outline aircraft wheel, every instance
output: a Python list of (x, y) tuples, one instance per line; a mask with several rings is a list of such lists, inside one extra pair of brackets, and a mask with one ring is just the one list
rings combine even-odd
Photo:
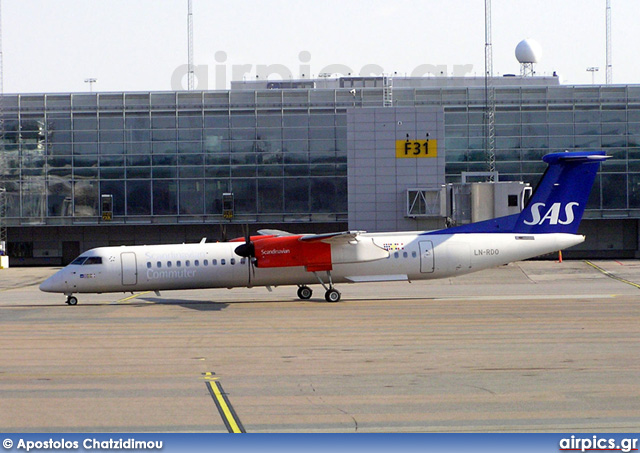
[(297, 293), (298, 297), (303, 300), (307, 300), (311, 298), (313, 292), (312, 291), (309, 287), (305, 286), (302, 286), (298, 288)]
[(339, 301), (341, 297), (341, 293), (334, 289), (329, 289), (325, 294), (325, 298), (327, 302), (330, 302), (334, 303)]
[(66, 303), (69, 305), (76, 305), (78, 303), (78, 299), (77, 298), (73, 296), (69, 296), (67, 299)]

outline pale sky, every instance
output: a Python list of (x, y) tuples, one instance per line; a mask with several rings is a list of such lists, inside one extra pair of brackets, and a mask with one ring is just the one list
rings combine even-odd
[[(385, 72), (410, 75), (427, 65), (443, 65), (450, 76), (466, 64), (468, 75), (482, 76), (484, 69), (484, 0), (243, 0), (237, 1), (193, 0), (194, 20), (194, 59), (201, 75), (199, 88), (228, 88), (230, 80), (240, 78), (246, 68), (246, 79), (254, 78), (259, 65), (280, 65), (278, 70), (297, 78), (302, 74), (316, 76), (332, 64), (345, 66), (355, 74), (378, 67)], [(5, 93), (89, 91), (85, 78), (97, 78), (94, 91), (156, 91), (178, 89), (187, 59), (187, 0), (2, 0), (2, 37)], [(599, 67), (594, 82), (605, 83), (605, 0), (492, 0), (494, 74), (519, 73), (519, 66), (513, 51), (520, 40), (531, 37), (542, 46), (542, 60), (536, 67), (538, 75), (551, 75), (555, 70), (565, 84), (591, 84), (592, 77), (586, 67)], [(628, 84), (640, 83), (640, 25), (640, 0), (612, 0), (613, 82)]]

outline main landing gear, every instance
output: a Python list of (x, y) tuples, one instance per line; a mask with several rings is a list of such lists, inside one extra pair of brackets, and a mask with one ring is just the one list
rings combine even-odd
[(313, 292), (308, 286), (302, 285), (304, 286), (299, 286), (297, 293), (298, 297), (302, 300), (306, 300), (310, 299), (313, 293)]
[(331, 303), (337, 302), (339, 301), (341, 297), (341, 293), (335, 289), (327, 289), (325, 293), (325, 300), (328, 302), (333, 302)]
[(78, 301), (78, 299), (72, 295), (68, 295), (66, 300), (66, 304), (71, 305), (77, 305)]
[[(333, 285), (330, 271), (327, 271), (327, 276), (329, 281), (329, 285), (325, 284), (321, 277), (315, 272), (314, 273), (319, 282), (325, 290), (325, 300), (328, 302), (334, 303), (339, 301), (341, 297), (341, 293), (334, 288)], [(305, 285), (301, 285), (298, 289), (297, 294), (299, 298), (303, 300), (307, 300), (311, 298), (313, 291), (309, 287)]]

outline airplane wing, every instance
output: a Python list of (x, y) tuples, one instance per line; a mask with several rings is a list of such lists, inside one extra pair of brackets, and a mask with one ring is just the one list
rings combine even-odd
[(317, 234), (303, 234), (301, 235), (275, 229), (263, 229), (258, 230), (258, 234), (267, 236), (280, 237), (300, 236), (298, 240), (305, 242), (314, 242), (321, 241), (327, 243), (347, 243), (351, 242), (359, 235), (366, 232), (364, 231), (352, 231)]
[(369, 237), (359, 237), (361, 232), (354, 232), (350, 234), (345, 234), (324, 240), (322, 242), (329, 242), (331, 246), (332, 263), (336, 264), (340, 264), (364, 262), (374, 261), (389, 258), (389, 252), (374, 242), (373, 238)]
[(299, 240), (306, 243), (314, 243), (321, 242), (331, 245), (331, 260), (333, 264), (339, 264), (363, 262), (373, 261), (388, 258), (389, 252), (376, 244), (372, 238), (364, 237), (359, 237), (366, 231), (347, 231), (342, 232), (302, 236)]
[(255, 240), (254, 247), (257, 267), (278, 267), (305, 266), (308, 271), (330, 270), (334, 264), (358, 263), (384, 259), (389, 256), (389, 252), (375, 243), (371, 237), (362, 237), (363, 231), (351, 231), (321, 234), (296, 235), (277, 230), (260, 230), (259, 233), (265, 235), (265, 239)]
[(295, 234), (280, 230), (274, 229), (262, 229), (257, 231), (260, 235), (272, 236), (276, 237), (280, 237), (295, 236)]
[(334, 244), (351, 244), (355, 245), (354, 240), (361, 234), (366, 232), (364, 231), (348, 231), (344, 232), (340, 232), (321, 234), (317, 234), (303, 235), (300, 239), (300, 241), (307, 242), (313, 242), (320, 241), (325, 243)]

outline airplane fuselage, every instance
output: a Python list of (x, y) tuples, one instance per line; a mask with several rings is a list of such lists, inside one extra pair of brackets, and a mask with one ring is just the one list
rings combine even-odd
[[(293, 285), (306, 285), (318, 283), (318, 274), (325, 276), (325, 272), (310, 272), (303, 266), (262, 268), (250, 265), (249, 259), (238, 256), (235, 252), (239, 242), (109, 247), (96, 248), (88, 251), (42, 284), (41, 290), (65, 294), (152, 291), (190, 289)], [(333, 283), (349, 283), (377, 281), (406, 281), (456, 276), (564, 249), (583, 242), (585, 236), (565, 233), (545, 234), (492, 233), (438, 234), (421, 232), (399, 233), (364, 233), (358, 236), (357, 241), (373, 242), (386, 257), (365, 262), (334, 264), (330, 272)], [(289, 254), (286, 249), (277, 249), (273, 253)]]
[(340, 293), (333, 285), (339, 283), (422, 280), (456, 276), (565, 249), (583, 242), (585, 238), (577, 233), (598, 168), (607, 157), (602, 151), (551, 153), (542, 158), (548, 167), (526, 207), (520, 213), (429, 232), (368, 233), (359, 231), (296, 235), (276, 230), (259, 230), (260, 236), (247, 236), (243, 240), (222, 243), (176, 244), (169, 245), (106, 247), (89, 250), (40, 285), (41, 291), (66, 293), (69, 306), (78, 303), (74, 293), (126, 292), (235, 287), (298, 285), (298, 298), (309, 299), (313, 291), (306, 285), (320, 283), (325, 290), (325, 299), (330, 302), (340, 301)]

